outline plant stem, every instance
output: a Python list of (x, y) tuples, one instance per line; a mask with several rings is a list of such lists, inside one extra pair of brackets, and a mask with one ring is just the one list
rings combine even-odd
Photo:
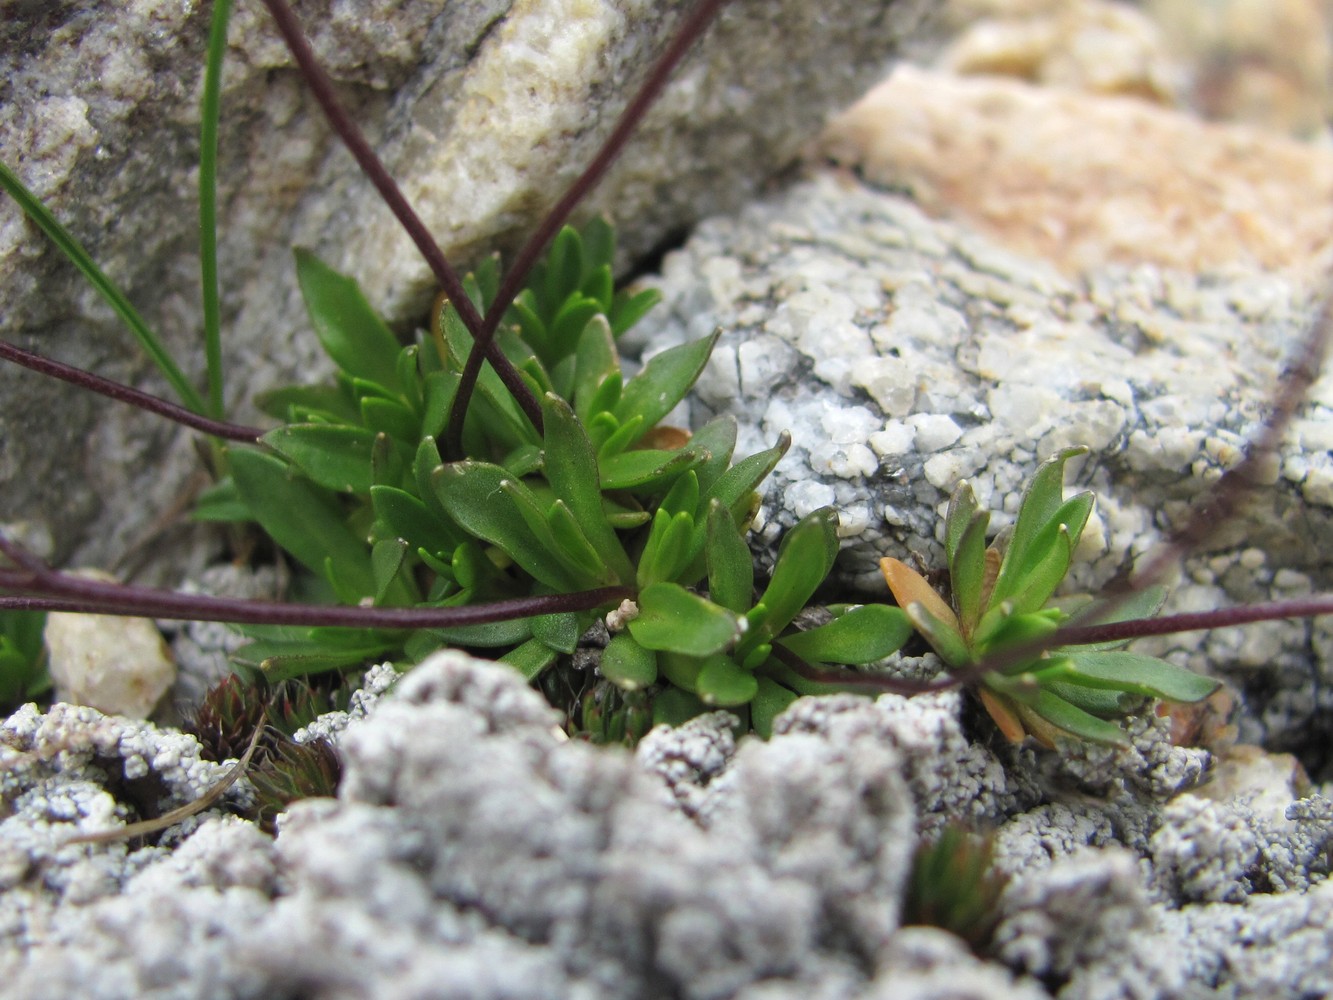
[(589, 610), (633, 597), (633, 588), (621, 586), (600, 588), (574, 593), (528, 597), (457, 607), (367, 607), (277, 603), (269, 601), (184, 594), (166, 590), (83, 578), (55, 571), (39, 563), (25, 550), (0, 536), (0, 551), (18, 567), (0, 567), (0, 590), (24, 592), (0, 596), (0, 608), (71, 612), (251, 624), (398, 629), (440, 628), (512, 620), (531, 616)]
[(0, 358), (38, 372), (70, 383), (82, 388), (131, 405), (219, 438), (253, 443), (264, 433), (258, 429), (212, 419), (168, 401), (84, 370), (33, 353), (0, 340)]
[(713, 20), (726, 0), (702, 0), (680, 28), (618, 120), (611, 133), (589, 165), (569, 187), (524, 245), (501, 281), (498, 292), (483, 321), (481, 334), (474, 333), (474, 346), (465, 364), (443, 441), (445, 458), (462, 456), (463, 421), (480, 369), (483, 351), (487, 358), (503, 314), (518, 294), (528, 273), (575, 207), (596, 185), (624, 148), (633, 131), (659, 96), (675, 68)]
[(542, 425), (540, 404), (514, 367), (491, 338), (484, 337), (482, 320), (440, 247), (409, 203), (360, 130), (337, 99), (332, 82), (318, 61), (290, 7), (282, 0), (264, 0), (312, 93), (320, 105), (331, 126), (417, 247), (477, 344), (529, 419), (540, 432)]
[(0, 340), (0, 355), (3, 359), (90, 391), (139, 408), (216, 437), (223, 437), (230, 441), (247, 441), (253, 445), (264, 432), (259, 429), (213, 419), (149, 394), (72, 366), (56, 361)]

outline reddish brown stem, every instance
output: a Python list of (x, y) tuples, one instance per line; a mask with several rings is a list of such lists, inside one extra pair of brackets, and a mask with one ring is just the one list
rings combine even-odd
[(64, 381), (115, 400), (129, 404), (218, 438), (253, 443), (264, 433), (254, 428), (211, 419), (168, 401), (84, 370), (47, 358), (0, 340), (0, 357), (26, 368)]
[(523, 246), (502, 280), (498, 292), (483, 321), (480, 335), (474, 333), (475, 343), (464, 367), (444, 439), (445, 458), (462, 456), (463, 421), (480, 369), (483, 352), (489, 360), (495, 335), (504, 312), (517, 296), (529, 272), (576, 205), (593, 189), (623, 150), (632, 133), (665, 86), (675, 68), (713, 20), (726, 0), (702, 0), (686, 20), (653, 67), (638, 91), (622, 113), (611, 133), (589, 165), (570, 186)]
[(542, 422), (539, 402), (492, 338), (482, 336), (483, 323), (457, 275), (424, 223), (411, 206), (360, 130), (338, 100), (332, 81), (319, 63), (294, 14), (284, 0), (264, 0), (299, 69), (333, 129), (414, 243), (480, 349), (535, 427), (541, 430)]
[[(193, 595), (151, 588), (76, 577), (45, 568), (25, 568), (0, 568), (0, 589), (22, 593), (0, 596), (0, 608), (87, 613), (249, 624), (398, 629), (441, 628), (512, 620), (537, 615), (585, 611), (633, 597), (631, 587), (608, 587), (568, 594), (536, 596), (458, 607), (387, 608), (276, 603), (269, 601)], [(6, 554), (17, 561), (9, 545), (2, 547)]]
[(957, 674), (930, 681), (917, 681), (904, 678), (891, 678), (879, 674), (861, 673), (848, 670), (823, 670), (814, 666), (795, 653), (783, 647), (779, 642), (772, 645), (773, 655), (802, 678), (814, 683), (863, 688), (878, 690), (910, 697), (916, 695), (947, 690), (960, 686), (962, 682)]

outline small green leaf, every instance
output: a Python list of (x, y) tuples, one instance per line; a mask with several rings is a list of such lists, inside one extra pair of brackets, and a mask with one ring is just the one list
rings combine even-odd
[(643, 417), (643, 432), (653, 427), (683, 399), (700, 375), (720, 335), (719, 331), (698, 341), (667, 349), (651, 358), (640, 372), (625, 385), (614, 413), (623, 425), (636, 416)]
[(407, 543), (398, 539), (385, 539), (375, 543), (371, 552), (372, 569), (376, 583), (375, 602), (378, 605), (384, 604), (389, 592), (403, 567), (408, 549)]
[(969, 665), (972, 661), (972, 656), (963, 638), (954, 627), (934, 615), (920, 602), (912, 602), (903, 609), (912, 623), (947, 665), (956, 669)]
[(241, 497), (233, 479), (229, 475), (206, 489), (196, 498), (190, 517), (195, 520), (207, 522), (245, 522), (254, 520), (254, 516), (249, 507)]
[[(1023, 614), (1037, 611), (1044, 607), (1068, 572), (1072, 556), (1072, 541), (1067, 530), (1063, 524), (1053, 522), (1054, 531), (1043, 535), (1028, 551), (1028, 560), (1021, 574), (1015, 573), (1009, 579), (1009, 585), (1003, 601), (1012, 609), (1011, 613)], [(992, 606), (998, 606), (999, 599), (993, 595)], [(1000, 582), (996, 582), (996, 594), (1000, 595)]]
[(451, 552), (462, 540), (452, 524), (434, 515), (424, 502), (411, 494), (397, 488), (386, 486), (372, 486), (370, 492), (376, 518), (393, 537), (402, 538), (415, 548), (424, 548), (435, 553)]
[(543, 304), (548, 314), (555, 314), (568, 297), (577, 290), (582, 281), (583, 267), (583, 252), (581, 235), (572, 227), (564, 225), (553, 241), (545, 259), (545, 280), (542, 292)]
[(694, 433), (689, 444), (690, 448), (704, 456), (702, 463), (695, 469), (701, 491), (708, 492), (728, 468), (734, 451), (737, 433), (737, 425), (734, 417), (724, 415), (713, 420)]
[(295, 251), (298, 281), (315, 330), (327, 353), (341, 369), (349, 374), (387, 387), (395, 391), (400, 390), (396, 365), (400, 344), (364, 297), (355, 281), (334, 271), (308, 251), (298, 248)]
[(976, 510), (955, 540), (949, 565), (951, 590), (955, 609), (964, 635), (970, 635), (981, 616), (981, 605), (986, 576), (986, 532), (989, 522), (989, 512)]
[(661, 293), (656, 289), (651, 288), (638, 292), (623, 291), (617, 292), (609, 318), (613, 334), (618, 337), (631, 328), (661, 300)]
[(617, 535), (608, 522), (604, 513), (597, 462), (592, 446), (581, 424), (567, 403), (553, 394), (548, 394), (542, 404), (544, 427), (544, 474), (558, 498), (567, 505), (583, 534), (599, 556), (602, 564), (610, 569), (612, 576), (603, 582), (609, 583), (625, 582), (634, 578), (634, 569)]
[(771, 580), (758, 602), (768, 610), (761, 625), (749, 630), (738, 644), (736, 654), (742, 660), (754, 648), (775, 638), (805, 606), (831, 570), (839, 548), (836, 530), (839, 516), (833, 507), (824, 507), (808, 514), (786, 533), (780, 545)]
[(673, 651), (695, 657), (707, 656), (725, 649), (736, 640), (739, 629), (738, 619), (734, 613), (671, 582), (656, 582), (645, 588), (638, 597), (639, 615), (628, 623), (630, 632), (639, 643), (648, 649)]
[[(481, 462), (464, 461), (442, 465), (433, 475), (435, 494), (449, 516), (465, 530), (502, 550), (529, 574), (555, 590), (567, 592), (581, 589), (582, 580), (556, 553), (558, 548), (548, 529), (542, 538), (538, 533), (544, 523), (544, 514), (529, 490), (501, 467)], [(519, 508), (520, 502), (537, 511), (535, 519)]]
[(654, 683), (658, 677), (657, 654), (641, 646), (630, 634), (623, 633), (612, 637), (602, 655), (600, 669), (603, 676), (625, 690), (639, 690)]
[(668, 451), (647, 449), (621, 452), (603, 459), (599, 464), (602, 490), (637, 490), (645, 492), (659, 492), (669, 483), (673, 483), (678, 476), (700, 464), (705, 456), (688, 445), (684, 450)]
[(872, 604), (853, 607), (828, 623), (806, 631), (780, 637), (776, 642), (808, 661), (856, 665), (870, 663), (883, 658), (900, 649), (912, 633), (912, 625), (903, 609), (886, 605)]
[(718, 707), (729, 707), (748, 704), (758, 692), (758, 681), (754, 674), (741, 668), (727, 654), (719, 653), (706, 658), (696, 680), (696, 694), (706, 705)]
[(549, 365), (554, 365), (560, 360), (574, 354), (584, 328), (601, 310), (600, 304), (575, 292), (561, 305), (548, 330), (549, 339), (547, 351), (541, 358)]
[(975, 517), (978, 507), (973, 489), (966, 480), (958, 484), (951, 496), (946, 510), (945, 521), (945, 540), (946, 558), (952, 565), (963, 534)]
[(404, 442), (409, 442), (414, 445), (420, 438), (420, 424), (416, 415), (401, 402), (377, 397), (366, 397), (361, 400), (361, 411), (364, 425), (371, 430), (385, 433)]
[(653, 516), (653, 524), (641, 555), (636, 575), (636, 583), (641, 589), (657, 581), (673, 580), (689, 556), (687, 547), (694, 530), (693, 516), (683, 512), (673, 516), (660, 507)]
[(611, 379), (620, 380), (620, 369), (617, 349), (605, 316), (594, 316), (585, 326), (579, 338), (575, 354), (575, 365), (572, 395), (575, 411), (582, 422), (588, 423), (596, 412), (602, 412), (614, 406), (619, 397), (619, 385), (607, 389), (608, 399), (599, 399), (599, 389)]
[(994, 605), (1005, 599), (1017, 588), (1013, 578), (1023, 575), (1023, 568), (1029, 564), (1029, 550), (1062, 505), (1063, 493), (1064, 465), (1070, 458), (1086, 453), (1087, 448), (1069, 448), (1061, 451), (1038, 468), (1025, 492), (1006, 551), (992, 601)]
[(347, 525), (341, 508), (334, 496), (304, 479), (294, 476), (282, 460), (250, 448), (235, 448), (228, 451), (232, 475), (242, 498), (266, 532), (283, 548), (305, 565), (330, 581), (327, 561), (332, 560), (338, 579), (355, 589), (355, 599), (373, 596), (376, 589), (366, 544)]
[(1205, 677), (1158, 658), (1124, 651), (1101, 652), (1087, 651), (1080, 647), (1066, 647), (1058, 651), (1054, 665), (1041, 672), (1041, 676), (1053, 676), (1090, 687), (1115, 689), (1180, 703), (1193, 703), (1211, 696), (1220, 686), (1220, 681)]
[(677, 727), (707, 711), (708, 707), (689, 691), (678, 688), (669, 688), (655, 697), (653, 704), (653, 724)]
[(580, 617), (578, 613), (569, 612), (534, 616), (528, 619), (533, 637), (540, 640), (555, 651), (566, 654), (573, 654), (583, 630), (580, 626)]
[(799, 694), (770, 678), (761, 676), (757, 678), (757, 691), (751, 702), (751, 724), (756, 733), (763, 739), (771, 738), (775, 719), (798, 699)]
[(615, 583), (598, 551), (590, 542), (564, 501), (556, 500), (547, 511), (546, 525), (555, 541), (560, 555), (568, 560), (569, 564), (589, 580), (605, 584)]
[(285, 457), (313, 482), (333, 491), (362, 494), (370, 490), (372, 483), (371, 455), (375, 440), (375, 432), (358, 427), (312, 424), (283, 426), (265, 434), (260, 440)]
[(738, 614), (742, 614), (753, 604), (754, 573), (753, 556), (726, 506), (718, 500), (712, 500), (708, 512), (706, 556), (710, 596), (715, 602)]
[(1045, 690), (1038, 692), (1033, 705), (1015, 704), (1020, 716), (1031, 730), (1031, 717), (1035, 715), (1065, 733), (1090, 742), (1119, 747), (1129, 747), (1129, 742), (1124, 732), (1118, 725), (1096, 717), (1054, 694)]
[(526, 681), (531, 682), (558, 660), (559, 653), (538, 639), (533, 638), (500, 657), (500, 661), (514, 667)]

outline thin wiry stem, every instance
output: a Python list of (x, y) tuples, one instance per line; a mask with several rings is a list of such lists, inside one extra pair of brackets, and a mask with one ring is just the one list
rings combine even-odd
[(168, 401), (84, 370), (30, 352), (4, 341), (0, 341), (0, 357), (29, 369), (70, 383), (82, 388), (131, 405), (216, 437), (250, 443), (254, 442), (264, 433), (258, 429), (212, 419)]
[(621, 585), (567, 594), (534, 596), (458, 607), (370, 607), (299, 604), (187, 594), (153, 588), (82, 578), (41, 566), (33, 567), (30, 553), (20, 559), (25, 550), (0, 538), (0, 550), (20, 568), (0, 568), (0, 590), (20, 592), (0, 596), (0, 608), (27, 610), (57, 611), (250, 624), (398, 629), (442, 628), (513, 620), (538, 615), (585, 611), (633, 597), (633, 589)]
[(1291, 364), (1277, 386), (1272, 411), (1256, 437), (1248, 443), (1243, 460), (1223, 475), (1210, 489), (1202, 502), (1196, 505), (1186, 522), (1134, 577), (1134, 589), (1143, 589), (1158, 583), (1173, 563), (1216, 532), (1220, 524), (1235, 516), (1244, 496), (1261, 480), (1260, 465), (1269, 456), (1275, 454), (1289, 425), (1320, 374), (1333, 332), (1333, 299), (1326, 298)]
[(338, 100), (332, 82), (318, 61), (290, 7), (282, 0), (264, 0), (304, 78), (333, 129), (417, 247), (477, 344), (529, 419), (540, 432), (542, 425), (540, 404), (514, 367), (491, 338), (482, 338), (483, 322), (457, 275), (424, 223), (411, 206), (360, 130)]
[(1325, 595), (1254, 604), (1235, 607), (1094, 625), (1065, 627), (1056, 633), (1060, 646), (1129, 640), (1149, 636), (1215, 629), (1264, 621), (1311, 617), (1333, 614), (1333, 595)]
[(501, 281), (498, 292), (487, 312), (479, 335), (474, 332), (474, 346), (465, 364), (444, 438), (446, 456), (460, 456), (464, 416), (479, 373), (483, 352), (488, 360), (495, 335), (504, 312), (518, 294), (530, 270), (576, 206), (596, 185), (624, 148), (633, 131), (659, 96), (676, 67), (713, 20), (726, 0), (702, 0), (680, 28), (618, 120), (610, 135), (590, 164), (570, 186), (524, 245)]

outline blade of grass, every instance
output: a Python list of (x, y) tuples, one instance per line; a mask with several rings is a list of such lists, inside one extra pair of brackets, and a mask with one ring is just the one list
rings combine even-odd
[(207, 408), (204, 401), (133, 306), (121, 291), (100, 269), (85, 249), (5, 164), (0, 163), (0, 184), (27, 215), (61, 251), (120, 317), (187, 407), (197, 413), (207, 413)]

